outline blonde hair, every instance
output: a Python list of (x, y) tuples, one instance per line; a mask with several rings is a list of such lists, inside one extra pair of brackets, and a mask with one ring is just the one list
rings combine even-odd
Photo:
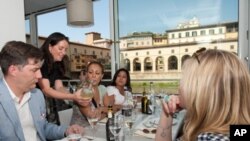
[[(248, 70), (246, 66), (239, 59), (235, 54), (226, 51), (218, 50), (206, 50), (205, 52), (200, 54), (197, 58), (192, 57), (186, 61), (183, 67), (183, 74), (181, 82), (180, 87), (184, 94), (181, 94), (184, 99), (187, 112), (184, 128), (183, 140), (187, 141), (191, 141), (196, 140), (197, 136), (201, 133), (208, 132), (212, 133), (216, 133), (229, 134), (229, 128), (231, 124), (250, 124), (250, 104), (247, 103), (250, 101), (250, 78)], [(200, 63), (197, 62), (199, 58)]]

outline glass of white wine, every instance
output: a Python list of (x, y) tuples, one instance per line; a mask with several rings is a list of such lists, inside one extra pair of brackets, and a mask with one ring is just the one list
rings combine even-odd
[(85, 81), (82, 86), (81, 96), (85, 99), (92, 99), (94, 95), (92, 87), (92, 82), (90, 81)]

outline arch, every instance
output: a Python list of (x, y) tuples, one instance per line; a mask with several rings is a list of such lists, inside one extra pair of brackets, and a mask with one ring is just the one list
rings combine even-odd
[(161, 56), (160, 56), (156, 58), (156, 64), (155, 62), (156, 66), (156, 68), (155, 66), (157, 72), (158, 71), (164, 71), (164, 58)]
[(184, 61), (191, 57), (190, 55), (184, 55), (181, 60), (181, 67), (184, 63)]
[(125, 70), (126, 68), (129, 72), (130, 70), (130, 60), (129, 59), (125, 59)]
[(177, 70), (178, 62), (178, 60), (176, 56), (170, 56), (168, 60), (168, 69), (171, 70)]
[(141, 71), (141, 60), (140, 62), (139, 58), (135, 58), (133, 61), (133, 70), (136, 71)]
[(146, 57), (144, 60), (144, 70), (147, 71), (152, 71), (153, 66), (152, 65), (153, 63), (151, 58), (150, 57)]

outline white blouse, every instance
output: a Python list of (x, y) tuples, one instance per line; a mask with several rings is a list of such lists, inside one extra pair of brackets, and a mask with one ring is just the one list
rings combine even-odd
[(118, 105), (124, 104), (123, 103), (125, 99), (125, 97), (121, 94), (120, 93), (118, 89), (114, 86), (108, 86), (107, 88), (107, 92), (108, 96), (110, 96), (114, 95), (115, 103), (113, 104)]

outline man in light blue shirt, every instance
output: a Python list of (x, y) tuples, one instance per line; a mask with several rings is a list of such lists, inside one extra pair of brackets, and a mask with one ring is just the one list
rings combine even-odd
[(38, 48), (28, 44), (21, 42), (14, 41), (7, 42), (0, 53), (0, 65), (4, 76), (0, 80), (0, 128), (0, 141), (41, 141), (61, 139), (70, 133), (82, 133), (84, 128), (77, 125), (73, 125), (69, 127), (59, 126), (55, 124), (48, 123), (46, 119), (46, 113), (44, 96), (40, 90), (35, 88), (38, 80), (41, 76), (40, 68), (42, 64), (42, 59), (43, 55)]

